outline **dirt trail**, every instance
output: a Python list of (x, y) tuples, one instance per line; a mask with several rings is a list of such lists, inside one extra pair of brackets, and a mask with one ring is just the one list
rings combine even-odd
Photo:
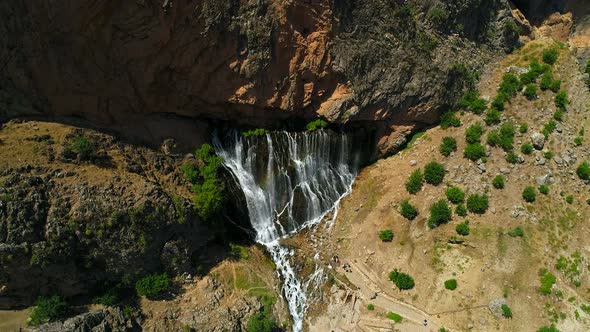
[[(429, 314), (413, 306), (397, 300), (387, 293), (377, 280), (380, 280), (375, 277), (363, 263), (350, 262), (351, 272), (347, 272), (346, 275), (349, 281), (359, 288), (362, 298), (387, 312), (395, 312), (403, 317), (403, 322), (395, 326), (400, 327), (402, 331), (438, 331), (442, 326), (433, 320)], [(381, 328), (388, 332), (391, 328), (391, 321), (386, 318), (377, 319), (373, 318), (362, 318), (358, 326), (364, 331), (381, 331)], [(428, 326), (423, 325), (425, 318), (428, 322)], [(371, 300), (369, 299), (376, 293), (377, 297)]]

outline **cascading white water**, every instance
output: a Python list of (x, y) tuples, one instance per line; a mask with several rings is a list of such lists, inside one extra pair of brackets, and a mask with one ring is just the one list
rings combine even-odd
[(256, 241), (264, 245), (270, 253), (283, 281), (283, 292), (293, 319), (293, 331), (298, 332), (302, 330), (303, 318), (308, 305), (306, 291), (307, 285), (301, 282), (290, 263), (290, 257), (294, 255), (294, 251), (280, 245), (279, 240), (304, 228), (318, 223), (331, 211), (334, 219), (340, 199), (350, 192), (359, 165), (359, 154), (354, 152), (353, 143), (347, 134), (323, 130), (311, 132), (274, 132), (259, 136), (244, 138), (236, 132), (229, 135), (223, 143), (215, 137), (214, 144), (217, 154), (223, 157), (223, 163), (234, 175), (244, 193), (251, 224), (256, 232)]

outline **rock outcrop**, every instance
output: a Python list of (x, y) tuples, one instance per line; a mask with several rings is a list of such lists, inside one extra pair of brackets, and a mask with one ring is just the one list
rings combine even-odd
[[(65, 116), (83, 117), (95, 125), (117, 130), (130, 137), (138, 137), (158, 144), (168, 136), (191, 145), (208, 135), (207, 120), (226, 120), (238, 125), (277, 126), (276, 120), (291, 118), (311, 119), (320, 115), (335, 123), (374, 120), (382, 139), (381, 152), (391, 152), (401, 131), (396, 127), (433, 124), (444, 107), (449, 106), (477, 71), (496, 50), (511, 50), (518, 38), (509, 28), (512, 17), (506, 1), (461, 0), (450, 3), (414, 1), (406, 3), (381, 0), (365, 1), (342, 0), (238, 1), (229, 0), (179, 1), (44, 1), (21, 2), (0, 4), (0, 32), (5, 36), (0, 47), (0, 119), (30, 115), (61, 119)], [(204, 121), (197, 125), (187, 126), (195, 120)]]
[[(123, 283), (132, 286), (134, 281), (145, 274), (163, 270), (172, 275), (179, 275), (186, 272), (194, 275), (196, 265), (201, 266), (202, 273), (228, 255), (223, 245), (215, 244), (216, 239), (230, 236), (237, 227), (222, 223), (207, 223), (200, 220), (192, 208), (189, 199), (188, 186), (179, 169), (183, 158), (167, 156), (159, 152), (122, 143), (109, 136), (55, 124), (53, 123), (7, 123), (0, 132), (0, 153), (4, 162), (0, 166), (0, 309), (31, 305), (39, 295), (59, 294), (68, 298), (81, 294), (88, 294), (93, 288)], [(92, 162), (68, 159), (66, 151), (71, 138), (82, 134), (90, 140), (96, 150)]]

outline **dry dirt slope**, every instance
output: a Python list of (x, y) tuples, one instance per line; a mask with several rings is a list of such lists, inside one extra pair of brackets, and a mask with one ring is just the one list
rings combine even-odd
[[(567, 91), (572, 101), (557, 128), (548, 138), (543, 149), (524, 156), (519, 149), (553, 117), (555, 92), (539, 90), (539, 98), (529, 102), (521, 93), (513, 99), (502, 116), (502, 122), (512, 121), (516, 124), (515, 151), (525, 159), (523, 163), (511, 164), (505, 161), (505, 151), (485, 144), (488, 133), (497, 127), (484, 125), (483, 117), (469, 113), (459, 116), (463, 126), (444, 130), (439, 127), (429, 130), (406, 150), (362, 171), (351, 195), (344, 200), (336, 224), (325, 238), (329, 240), (324, 253), (327, 262), (335, 254), (339, 255), (341, 264), (350, 263), (351, 273), (337, 266), (333, 274), (345, 285), (335, 285), (327, 303), (310, 317), (310, 330), (359, 331), (384, 331), (396, 328), (402, 331), (438, 331), (439, 325), (457, 331), (536, 331), (539, 327), (555, 323), (561, 331), (586, 331), (590, 329), (590, 281), (588, 270), (590, 244), (588, 227), (590, 187), (576, 176), (576, 168), (582, 161), (590, 159), (589, 134), (580, 135), (580, 129), (589, 127), (590, 98), (579, 65), (565, 45), (554, 68), (554, 76), (562, 80), (562, 90)], [(488, 194), (490, 207), (484, 215), (470, 214), (461, 218), (454, 212), (451, 222), (431, 230), (427, 227), (430, 205), (445, 197), (445, 189), (452, 185), (463, 189), (466, 194)], [(505, 68), (512, 65), (526, 65), (549, 47), (560, 47), (550, 41), (536, 41), (501, 61), (481, 79), (481, 95), (494, 97)], [(415, 195), (409, 195), (404, 186), (411, 172), (432, 161), (444, 163), (446, 171), (444, 182), (437, 186), (427, 184)], [(466, 127), (480, 122), (486, 130), (481, 140), (490, 154), (482, 166), (463, 157)], [(388, 279), (388, 274), (395, 267), (414, 277), (416, 285), (411, 291), (399, 291)], [(522, 199), (522, 190), (528, 186), (538, 187), (537, 178), (551, 173), (548, 196), (537, 192), (536, 202), (528, 203)], [(494, 317), (488, 308), (490, 301), (503, 298), (512, 310), (513, 319)], [(548, 295), (540, 294), (540, 272), (545, 268), (558, 279)], [(407, 197), (420, 213), (414, 221), (407, 221), (398, 211), (400, 202)], [(437, 151), (444, 136), (455, 137), (459, 149), (448, 158)], [(469, 219), (470, 235), (462, 237), (455, 232), (456, 225)], [(395, 235), (393, 242), (382, 242), (377, 234), (382, 229), (392, 229)], [(405, 318), (401, 325), (385, 318), (387, 312), (396, 310)], [(505, 189), (495, 189), (491, 180), (500, 173), (505, 177)], [(444, 280), (455, 278), (459, 284), (455, 291), (445, 290)], [(506, 233), (518, 226), (524, 230), (524, 237), (512, 237)], [(579, 147), (573, 142), (577, 136), (586, 136)], [(518, 126), (527, 123), (527, 133), (519, 133)], [(426, 328), (421, 324), (424, 317), (430, 321)], [(345, 298), (347, 294), (354, 294), (355, 302)], [(374, 304), (375, 311), (367, 310), (367, 304)], [(553, 155), (551, 159), (545, 158), (549, 150)], [(573, 202), (566, 202), (571, 194)]]

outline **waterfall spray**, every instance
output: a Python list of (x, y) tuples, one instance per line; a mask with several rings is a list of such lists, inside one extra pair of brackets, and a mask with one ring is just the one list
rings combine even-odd
[(214, 143), (217, 154), (223, 157), (224, 164), (234, 175), (244, 194), (251, 224), (256, 232), (256, 240), (267, 248), (283, 281), (283, 294), (288, 304), (290, 313), (293, 319), (293, 331), (298, 332), (302, 330), (304, 315), (308, 305), (306, 284), (299, 279), (290, 263), (290, 258), (295, 252), (280, 245), (279, 240), (318, 223), (331, 211), (334, 219), (339, 201), (350, 192), (357, 170), (360, 156), (353, 148), (354, 144), (346, 133), (337, 133), (325, 130), (318, 130), (313, 132), (276, 132), (245, 138), (235, 132), (230, 133), (223, 142), (215, 136)]

